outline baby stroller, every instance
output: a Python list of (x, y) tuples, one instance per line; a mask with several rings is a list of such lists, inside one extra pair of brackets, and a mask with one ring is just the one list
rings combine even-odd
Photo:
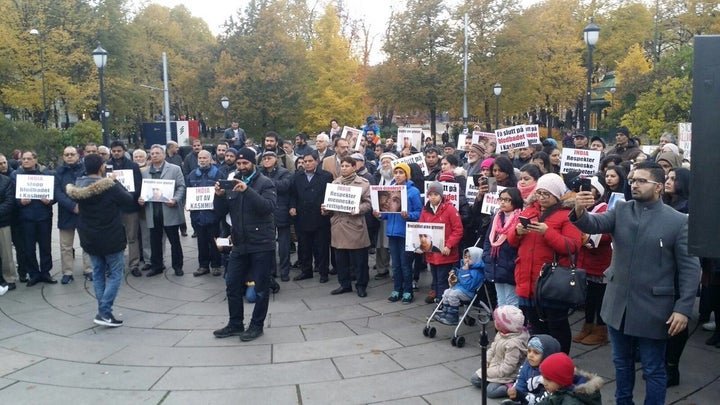
[[(463, 324), (470, 327), (475, 326), (478, 318), (482, 319), (486, 324), (488, 317), (492, 315), (493, 310), (491, 309), (489, 304), (487, 304), (480, 299), (481, 294), (485, 294), (486, 301), (490, 304), (490, 296), (488, 292), (486, 284), (482, 283), (470, 301), (461, 301), (461, 305), (466, 308), (460, 317), (458, 322), (454, 329), (453, 336), (451, 340), (451, 345), (461, 349), (466, 343), (465, 337), (459, 334), (460, 329)], [(433, 338), (437, 335), (437, 329), (431, 325), (431, 321), (438, 321), (434, 318), (443, 310), (443, 304), (441, 300), (426, 321), (426, 325), (423, 329), (423, 336)], [(475, 316), (470, 315), (471, 311), (476, 311)]]

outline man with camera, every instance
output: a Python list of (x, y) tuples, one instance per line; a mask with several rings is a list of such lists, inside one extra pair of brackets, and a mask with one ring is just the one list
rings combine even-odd
[[(232, 249), (230, 253), (226, 273), (226, 290), (229, 313), (229, 322), (224, 328), (214, 331), (216, 338), (239, 336), (241, 341), (251, 341), (263, 335), (263, 326), (268, 310), (271, 279), (271, 272), (275, 267), (275, 226), (274, 215), (277, 197), (275, 186), (271, 180), (260, 173), (256, 165), (256, 154), (254, 150), (244, 147), (239, 150), (237, 156), (237, 170), (231, 180), (216, 182), (214, 205), (217, 216), (222, 217), (229, 213), (232, 223), (231, 233)], [(243, 292), (246, 280), (254, 280), (257, 297), (248, 329), (244, 328)]]

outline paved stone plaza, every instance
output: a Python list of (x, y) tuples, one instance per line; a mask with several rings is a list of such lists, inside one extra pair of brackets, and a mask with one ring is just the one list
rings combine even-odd
[[(0, 299), (0, 396), (3, 404), (156, 404), (352, 404), (375, 403), (416, 404), (480, 404), (480, 391), (469, 384), (468, 378), (480, 365), (479, 326), (463, 329), (467, 344), (461, 350), (449, 344), (452, 328), (434, 323), (439, 333), (434, 339), (423, 337), (422, 329), (433, 307), (422, 302), (430, 281), (429, 273), (422, 274), (420, 291), (412, 304), (389, 303), (386, 299), (392, 288), (392, 280), (370, 281), (367, 298), (360, 298), (355, 294), (329, 295), (338, 283), (333, 275), (327, 284), (319, 284), (318, 279), (281, 283), (281, 291), (272, 297), (264, 336), (250, 343), (241, 343), (238, 338), (215, 339), (211, 331), (225, 325), (227, 318), (223, 278), (206, 275), (195, 279), (191, 273), (197, 268), (195, 239), (182, 238), (185, 255), (185, 277), (176, 277), (171, 272), (152, 278), (126, 276), (115, 305), (115, 316), (125, 321), (122, 328), (113, 329), (93, 325), (96, 307), (91, 284), (83, 281), (78, 257), (74, 284), (20, 286)], [(668, 390), (668, 404), (716, 404), (720, 399), (720, 350), (703, 344), (710, 334), (699, 329), (696, 321), (690, 321), (693, 331), (681, 364), (681, 385)], [(614, 377), (609, 345), (587, 350), (585, 346), (574, 344), (571, 354), (579, 367), (597, 372), (609, 381), (603, 392), (604, 403), (613, 403)], [(59, 249), (55, 230), (53, 251), (55, 279), (59, 279)], [(637, 373), (636, 398), (642, 398), (643, 386), (641, 372)], [(580, 314), (573, 315), (574, 329), (580, 329)], [(246, 324), (252, 306), (246, 308)]]

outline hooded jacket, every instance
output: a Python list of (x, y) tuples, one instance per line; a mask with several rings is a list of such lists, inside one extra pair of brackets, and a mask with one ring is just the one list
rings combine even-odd
[(604, 380), (596, 374), (591, 373), (575, 368), (575, 373), (572, 386), (561, 389), (551, 394), (548, 393), (536, 404), (541, 405), (601, 405), (602, 403), (600, 390), (604, 384)]
[(67, 195), (79, 204), (78, 229), (81, 246), (88, 254), (95, 256), (104, 256), (123, 251), (126, 246), (126, 237), (121, 214), (134, 204), (133, 196), (118, 182), (110, 178), (90, 177), (84, 176), (77, 179), (75, 185), (69, 183), (66, 187)]
[(460, 267), (454, 270), (458, 281), (458, 283), (452, 288), (462, 291), (463, 294), (469, 297), (473, 297), (476, 291), (484, 281), (484, 264), (482, 260), (482, 249), (475, 247), (471, 247), (465, 250), (469, 251), (471, 256), (471, 264), (467, 270), (463, 268), (464, 266), (464, 259), (460, 259)]
[(682, 159), (680, 155), (676, 154), (671, 151), (665, 151), (667, 152), (662, 152), (657, 155), (656, 162), (658, 162), (661, 160), (667, 161), (673, 168), (682, 167)]
[[(542, 378), (539, 365), (536, 367), (531, 366), (526, 359), (520, 369), (518, 376), (514, 385), (520, 398), (524, 398), (530, 403), (534, 404), (546, 392), (542, 383)], [(542, 335), (535, 335), (541, 342), (543, 349), (543, 359), (553, 354), (562, 351), (559, 342), (554, 338), (549, 335), (540, 334)]]
[(523, 364), (527, 357), (527, 343), (529, 339), (529, 335), (527, 329), (523, 329), (517, 332), (501, 333), (496, 333), (495, 337), (487, 353), (488, 364), (487, 373), (487, 381), (495, 383), (505, 384), (514, 382), (520, 368)]
[[(415, 222), (420, 218), (422, 207), (422, 202), (419, 191), (415, 186), (411, 179), (405, 183), (407, 190), (407, 211), (408, 219), (406, 220), (398, 213), (383, 213), (381, 217), (382, 219), (387, 221), (386, 228), (386, 235), (389, 237), (398, 237), (405, 238), (406, 221)], [(390, 185), (396, 185), (395, 181), (393, 180)], [(457, 257), (452, 262), (456, 261)]]

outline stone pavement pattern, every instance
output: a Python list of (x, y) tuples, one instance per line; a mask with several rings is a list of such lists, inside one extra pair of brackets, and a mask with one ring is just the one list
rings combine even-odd
[[(27, 289), (24, 285), (0, 298), (0, 397), (4, 404), (57, 404), (59, 398), (71, 400), (73, 404), (183, 404), (194, 403), (219, 404), (257, 403), (288, 404), (352, 404), (375, 403), (416, 404), (458, 404), (479, 403), (482, 395), (467, 379), (480, 365), (479, 327), (466, 328), (461, 332), (468, 342), (462, 349), (451, 346), (452, 328), (434, 323), (439, 333), (433, 340), (421, 334), (432, 307), (421, 302), (430, 282), (429, 272), (422, 275), (416, 301), (408, 306), (385, 300), (392, 288), (392, 280), (371, 281), (366, 299), (353, 293), (333, 296), (328, 293), (338, 285), (334, 276), (327, 284), (318, 284), (318, 279), (281, 283), (281, 291), (272, 297), (264, 336), (247, 344), (236, 338), (215, 339), (211, 331), (225, 325), (227, 317), (223, 278), (208, 275), (196, 278), (190, 274), (197, 268), (195, 239), (182, 238), (185, 254), (185, 277), (176, 277), (171, 272), (152, 278), (126, 276), (115, 305), (115, 316), (124, 320), (124, 326), (116, 329), (97, 327), (91, 322), (97, 311), (91, 283), (82, 281), (79, 254), (76, 263), (76, 281), (68, 285), (38, 285)], [(702, 344), (709, 334), (698, 329), (691, 336), (681, 364), (681, 385), (668, 390), (668, 404), (716, 404), (720, 395), (720, 350)], [(593, 348), (574, 344), (571, 353), (579, 367), (596, 372), (609, 381), (602, 392), (604, 403), (613, 403), (614, 378), (609, 345)], [(59, 278), (59, 247), (55, 230), (53, 250), (55, 278)], [(641, 398), (645, 387), (638, 371), (635, 398)], [(581, 316), (574, 314), (574, 331), (581, 327)], [(246, 324), (252, 305), (246, 306)]]

